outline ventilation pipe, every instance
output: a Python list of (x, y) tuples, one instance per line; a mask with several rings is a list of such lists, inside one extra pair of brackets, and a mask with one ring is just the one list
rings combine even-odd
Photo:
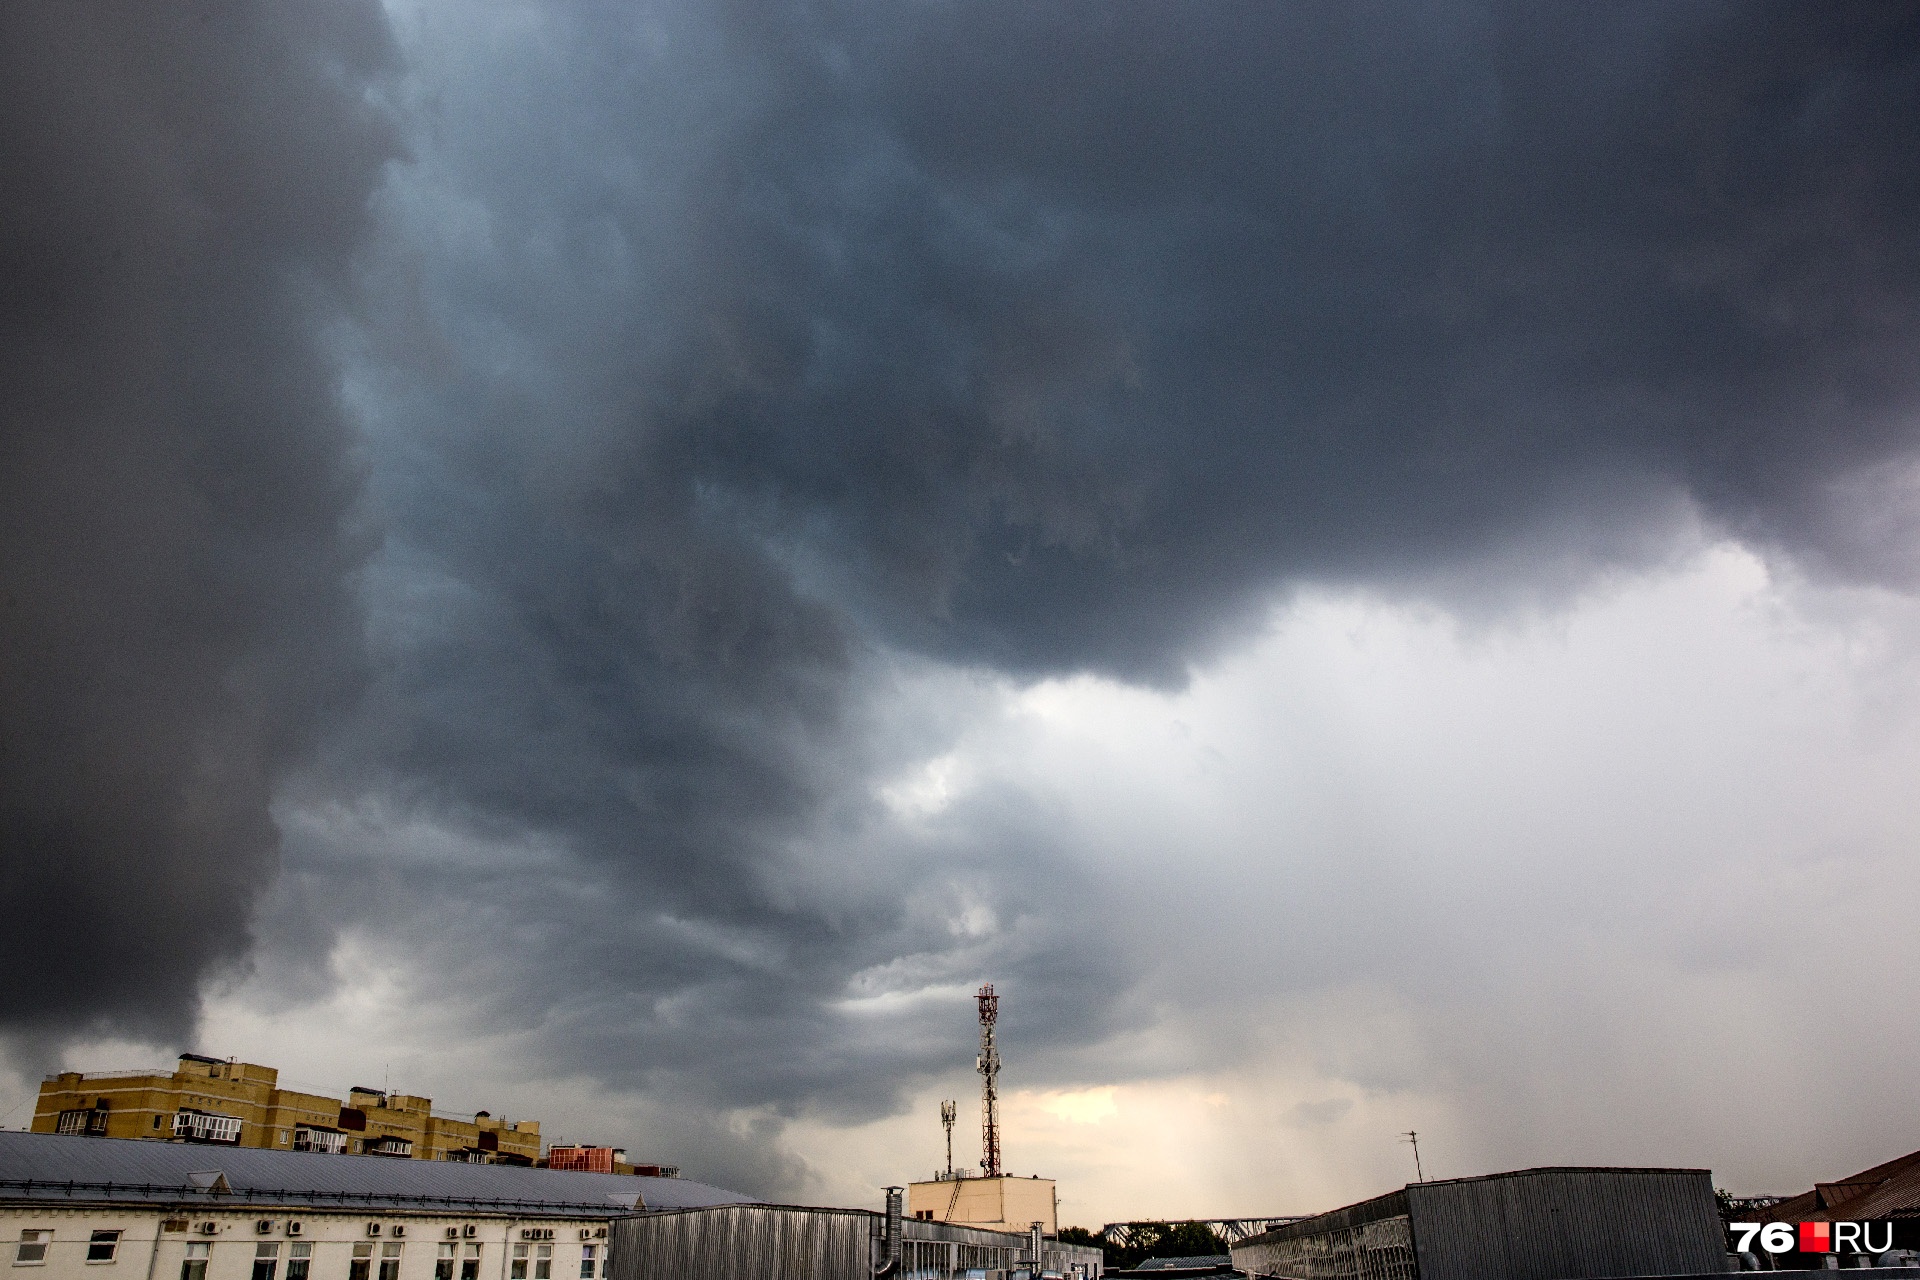
[(890, 1185), (886, 1190), (886, 1219), (882, 1261), (872, 1270), (876, 1280), (888, 1280), (900, 1273), (902, 1248), (903, 1187)]

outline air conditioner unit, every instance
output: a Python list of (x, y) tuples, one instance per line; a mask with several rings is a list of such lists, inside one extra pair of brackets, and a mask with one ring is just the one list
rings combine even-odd
[(263, 1219), (256, 1221), (255, 1226), (256, 1233), (264, 1235), (272, 1233), (275, 1223), (271, 1220)]
[(219, 1233), (219, 1226), (217, 1222), (209, 1220), (201, 1223), (198, 1229), (201, 1234), (208, 1235), (214, 1235)]
[(448, 1239), (457, 1239), (460, 1234), (459, 1228), (450, 1226), (445, 1229), (445, 1237)]
[(608, 1231), (606, 1227), (602, 1226), (595, 1230), (595, 1238), (602, 1239), (607, 1237)]
[(369, 1222), (366, 1226), (366, 1233), (369, 1237), (382, 1235), (381, 1226), (378, 1222)]
[(405, 1226), (400, 1224), (396, 1224), (391, 1227), (391, 1235), (394, 1237), (403, 1237), (406, 1232)]
[(470, 1238), (477, 1236), (477, 1226), (473, 1224), (466, 1224), (461, 1229), (460, 1233), (463, 1237)]
[(286, 1225), (286, 1234), (289, 1236), (297, 1236), (302, 1234), (303, 1228), (303, 1224), (298, 1221), (289, 1221)]
[(581, 1228), (579, 1231), (579, 1238), (584, 1241), (591, 1238), (591, 1230), (588, 1228)]

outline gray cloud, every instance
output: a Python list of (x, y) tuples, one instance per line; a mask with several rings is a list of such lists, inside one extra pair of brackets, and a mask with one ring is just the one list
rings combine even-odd
[[(1695, 516), (1839, 575), (1910, 586), (1911, 528), (1868, 509), (1913, 456), (1919, 10), (1911, 6), (1421, 6), (805, 5), (395, 9), (412, 158), (388, 173), (349, 382), (386, 544), (357, 585), (343, 431), (294, 279), (336, 283), (359, 247), (358, 211), (384, 147), (350, 88), (380, 60), (380, 25), (292, 33), (218, 65), (249, 85), (289, 49), (332, 51), (287, 73), (317, 100), (219, 118), (232, 152), (203, 205), (266, 227), (241, 245), (194, 222), (174, 237), (211, 265), (137, 290), (114, 353), (155, 343), (162, 363), (254, 350), (164, 394), (145, 363), (119, 381), (209, 474), (102, 473), (71, 447), (52, 462), (133, 537), (179, 547), (180, 577), (139, 574), (79, 519), (45, 512), (6, 535), (97, 586), (98, 611), (49, 596), (25, 645), (105, 644), (100, 662), (22, 664), (49, 725), (96, 724), (130, 744), (126, 763), (35, 753), (58, 784), (20, 822), (76, 825), (100, 785), (170, 797), (212, 767), (240, 768), (246, 785), (210, 789), (235, 836), (193, 843), (169, 826), (71, 837), (101, 868), (222, 887), (229, 932), (197, 931), (182, 974), (244, 949), (239, 913), (269, 870), (268, 788), (300, 819), (259, 962), (280, 990), (308, 992), (337, 931), (366, 930), (415, 955), (424, 1000), (476, 1000), (491, 1020), (547, 1033), (527, 1070), (593, 1071), (612, 1086), (785, 1115), (870, 1115), (966, 1048), (967, 1026), (937, 1001), (862, 1023), (842, 1000), (1001, 978), (1035, 1061), (1111, 1032), (1147, 959), (1097, 930), (1107, 891), (1030, 795), (991, 787), (917, 830), (875, 798), (876, 785), (945, 749), (969, 695), (909, 705), (916, 662), (1029, 676), (1088, 670), (1169, 688), (1256, 624), (1274, 591), (1316, 579), (1445, 592), (1474, 577), (1520, 592), (1662, 557)], [(371, 694), (292, 782), (286, 767), (357, 658), (350, 585), (364, 586)], [(84, 719), (85, 681), (119, 668), (168, 709)], [(40, 187), (99, 150), (61, 136)], [(161, 139), (226, 139), (204, 119), (162, 117)], [(125, 220), (166, 199), (127, 165)], [(770, 1191), (802, 1174), (715, 1156)], [(137, 1007), (151, 1004), (117, 961), (97, 978)], [(141, 610), (185, 602), (171, 649)], [(66, 229), (62, 252), (93, 253), (93, 234)], [(223, 579), (195, 559), (231, 545)]]
[(0, 164), (9, 176), (0, 206), (0, 326), (6, 413), (0, 465), (0, 896), (13, 905), (0, 957), (10, 976), (0, 1007), (4, 1026), (62, 1033), (109, 1028), (175, 1036), (190, 1028), (200, 974), (245, 952), (252, 899), (273, 873), (276, 835), (266, 809), (276, 774), (353, 688), (359, 636), (347, 577), (369, 545), (348, 530), (358, 480), (321, 339), (391, 139), (361, 91), (392, 55), (375, 7), (344, 4), (297, 16), (263, 5), (53, 5), (11, 8), (0, 24)]

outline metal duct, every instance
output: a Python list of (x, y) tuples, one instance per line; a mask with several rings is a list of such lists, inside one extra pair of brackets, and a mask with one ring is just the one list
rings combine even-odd
[(894, 1276), (900, 1270), (904, 1189), (899, 1186), (890, 1186), (886, 1189), (884, 1256), (874, 1271), (876, 1279)]

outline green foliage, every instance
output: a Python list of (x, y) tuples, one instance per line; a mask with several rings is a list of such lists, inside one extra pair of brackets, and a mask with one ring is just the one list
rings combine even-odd
[(1103, 1245), (1107, 1267), (1114, 1270), (1131, 1268), (1150, 1258), (1223, 1255), (1229, 1252), (1227, 1242), (1200, 1221), (1133, 1224), (1129, 1242), (1125, 1246)]

